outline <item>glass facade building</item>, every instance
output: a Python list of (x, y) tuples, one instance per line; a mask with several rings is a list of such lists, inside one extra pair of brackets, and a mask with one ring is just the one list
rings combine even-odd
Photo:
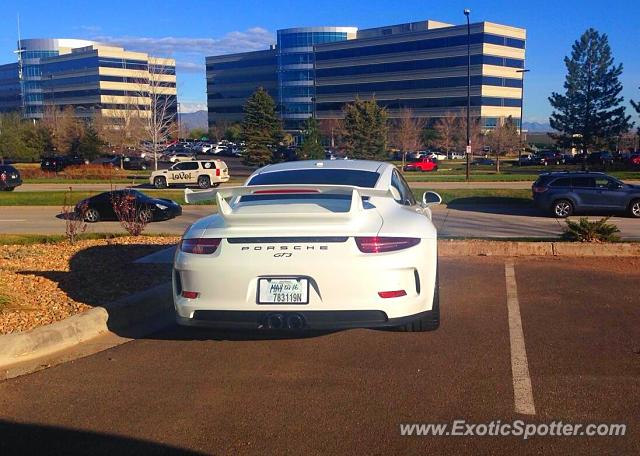
[[(313, 116), (320, 120), (342, 118), (344, 105), (357, 99), (374, 99), (387, 108), (390, 118), (399, 117), (401, 109), (410, 108), (415, 116), (433, 121), (444, 116), (460, 116), (466, 112), (467, 98), (467, 41), (470, 45), (471, 77), (471, 115), (480, 119), (485, 129), (493, 128), (510, 115), (519, 124), (522, 92), (522, 71), (525, 63), (526, 29), (487, 22), (471, 23), (469, 38), (466, 24), (459, 26), (429, 20), (361, 30), (350, 27), (317, 27), (278, 30), (276, 47), (266, 51), (211, 57), (207, 57), (207, 83), (210, 123), (242, 120), (242, 105), (258, 85), (267, 88), (274, 99), (286, 131), (299, 131), (305, 119)], [(261, 54), (267, 61), (258, 59)]]
[(314, 47), (321, 44), (346, 40), (356, 36), (357, 29), (350, 27), (308, 27), (277, 30), (278, 85), (278, 109), (285, 129), (292, 130), (301, 129), (306, 119), (313, 115), (315, 95), (315, 56)]

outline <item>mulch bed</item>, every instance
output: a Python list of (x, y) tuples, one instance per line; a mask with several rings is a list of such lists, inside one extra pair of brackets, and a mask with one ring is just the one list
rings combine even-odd
[(24, 331), (55, 322), (93, 307), (107, 304), (130, 294), (143, 290), (170, 280), (171, 269), (169, 264), (133, 264), (135, 260), (173, 245), (179, 241), (179, 237), (123, 237), (114, 239), (82, 240), (73, 245), (68, 243), (21, 245), (0, 245), (0, 334)]

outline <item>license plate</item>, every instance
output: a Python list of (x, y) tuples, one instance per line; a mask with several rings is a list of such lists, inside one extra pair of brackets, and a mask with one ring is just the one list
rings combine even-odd
[(308, 279), (302, 278), (260, 278), (258, 284), (258, 304), (308, 304)]

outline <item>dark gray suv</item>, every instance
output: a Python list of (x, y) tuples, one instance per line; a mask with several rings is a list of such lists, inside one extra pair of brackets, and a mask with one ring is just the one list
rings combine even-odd
[(537, 207), (552, 214), (553, 216), (562, 218), (570, 216), (575, 212), (603, 212), (608, 213), (625, 212), (632, 217), (640, 218), (640, 186), (627, 184), (603, 173), (595, 172), (555, 172), (542, 174), (533, 184), (532, 189), (534, 202)]

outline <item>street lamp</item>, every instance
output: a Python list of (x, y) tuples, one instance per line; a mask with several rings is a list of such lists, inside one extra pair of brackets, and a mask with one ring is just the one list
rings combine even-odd
[(464, 9), (464, 13), (467, 23), (467, 108), (466, 137), (467, 141), (466, 152), (466, 181), (470, 181), (470, 160), (471, 150), (470, 127), (470, 88), (471, 84), (470, 73), (470, 67), (471, 63), (470, 54), (470, 9)]
[(531, 71), (528, 69), (523, 69), (515, 71), (522, 74), (522, 88), (521, 92), (520, 115), (520, 136), (521, 146), (519, 149), (519, 164), (524, 144), (523, 124), (524, 118), (523, 114), (524, 92), (524, 87), (525, 73)]

